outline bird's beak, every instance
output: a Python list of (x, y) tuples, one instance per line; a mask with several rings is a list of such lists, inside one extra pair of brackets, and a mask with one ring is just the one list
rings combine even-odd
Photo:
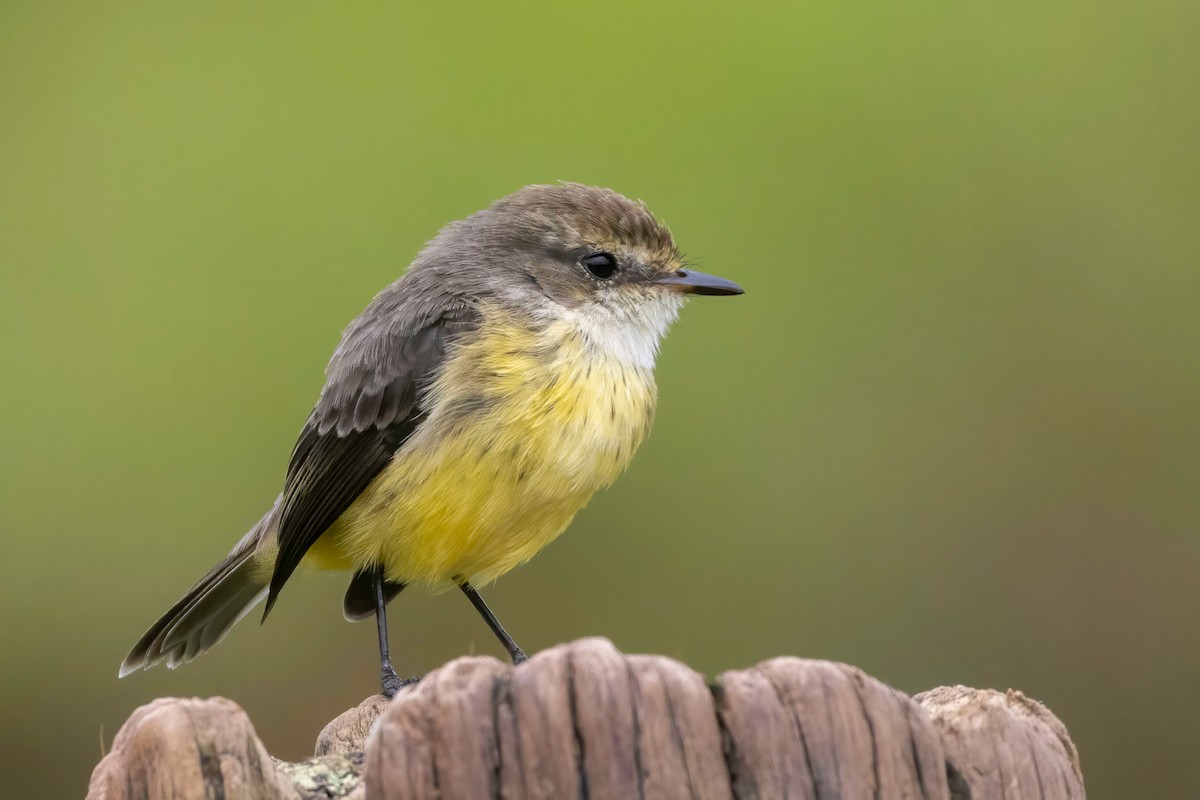
[(657, 283), (679, 292), (699, 295), (728, 296), (744, 294), (744, 290), (737, 284), (731, 281), (712, 275), (688, 269), (681, 269), (670, 275), (659, 279)]

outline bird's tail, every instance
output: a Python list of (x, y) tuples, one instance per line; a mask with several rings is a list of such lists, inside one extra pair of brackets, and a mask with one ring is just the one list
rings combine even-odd
[(229, 555), (206, 574), (188, 592), (154, 623), (135, 645), (122, 663), (119, 672), (120, 677), (165, 662), (168, 668), (174, 668), (193, 659), (217, 644), (236, 623), (265, 598), (270, 573), (264, 574), (255, 561), (255, 544), (273, 514), (269, 514), (240, 542)]

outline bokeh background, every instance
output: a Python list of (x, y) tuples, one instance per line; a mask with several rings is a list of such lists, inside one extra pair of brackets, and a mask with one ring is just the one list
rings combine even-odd
[[(1032, 0), (1012, 3), (324, 4), (4, 2), (0, 7), (0, 529), (0, 758), (12, 796), (82, 797), (90, 770), (130, 710), (158, 695), (227, 695), (245, 706), (275, 755), (305, 757), (323, 723), (376, 688), (374, 629), (341, 621), (342, 577), (297, 580), (266, 627), (247, 620), (213, 653), (186, 668), (116, 680), (117, 663), (148, 624), (237, 540), (276, 494), (292, 444), (322, 383), (322, 368), (342, 328), (441, 226), (526, 183), (571, 180), (607, 185), (649, 202), (703, 268), (744, 282), (746, 297), (694, 301), (661, 356), (659, 422), (629, 474), (589, 506), (566, 536), (487, 595), (527, 649), (598, 633), (627, 650), (671, 654), (712, 675), (782, 653), (846, 660), (909, 692), (948, 683), (1019, 688), (1044, 701), (1071, 727), (1093, 798), (1191, 796), (1200, 706), (1200, 318), (1199, 4), (1182, 0)], [(424, 672), (461, 653), (499, 651), (462, 597), (411, 594), (393, 604), (392, 633), (402, 672)]]

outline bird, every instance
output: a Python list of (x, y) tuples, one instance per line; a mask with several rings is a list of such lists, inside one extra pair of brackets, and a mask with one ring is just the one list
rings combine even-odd
[(119, 668), (120, 677), (163, 663), (172, 669), (211, 649), (241, 619), (265, 599), (264, 622), (293, 573), (338, 569), (352, 574), (342, 605), (347, 621), (377, 620), (381, 693), (390, 697), (414, 679), (400, 679), (392, 664), (385, 606), (407, 586), (438, 592), (456, 587), (465, 594), (516, 665), (528, 659), (476, 590), (530, 559), (563, 532), (595, 493), (615, 482), (649, 432), (658, 400), (654, 369), (661, 342), (689, 295), (731, 296), (744, 293), (736, 283), (697, 271), (684, 259), (669, 230), (647, 207), (612, 190), (575, 183), (527, 186), (440, 230), (399, 278), (382, 290), (346, 328), (326, 368), (326, 383), (295, 444), (278, 498), (256, 525), (138, 640)]

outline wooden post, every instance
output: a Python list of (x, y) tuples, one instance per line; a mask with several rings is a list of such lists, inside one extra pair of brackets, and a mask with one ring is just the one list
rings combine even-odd
[(1043, 706), (1019, 693), (942, 687), (911, 698), (845, 664), (780, 657), (745, 670), (724, 672), (711, 687), (691, 668), (662, 656), (624, 656), (604, 639), (586, 639), (541, 652), (518, 669), (484, 657), (460, 658), (433, 672), (389, 702), (376, 696), (336, 718), (319, 734), (315, 758), (293, 765), (270, 758), (244, 712), (229, 700), (160, 699), (135, 711), (119, 732), (111, 751), (94, 770), (87, 800), (238, 800), (381, 799), (538, 798), (741, 800), (812, 799), (1066, 800), (1085, 797), (1077, 753), (1063, 725)]

